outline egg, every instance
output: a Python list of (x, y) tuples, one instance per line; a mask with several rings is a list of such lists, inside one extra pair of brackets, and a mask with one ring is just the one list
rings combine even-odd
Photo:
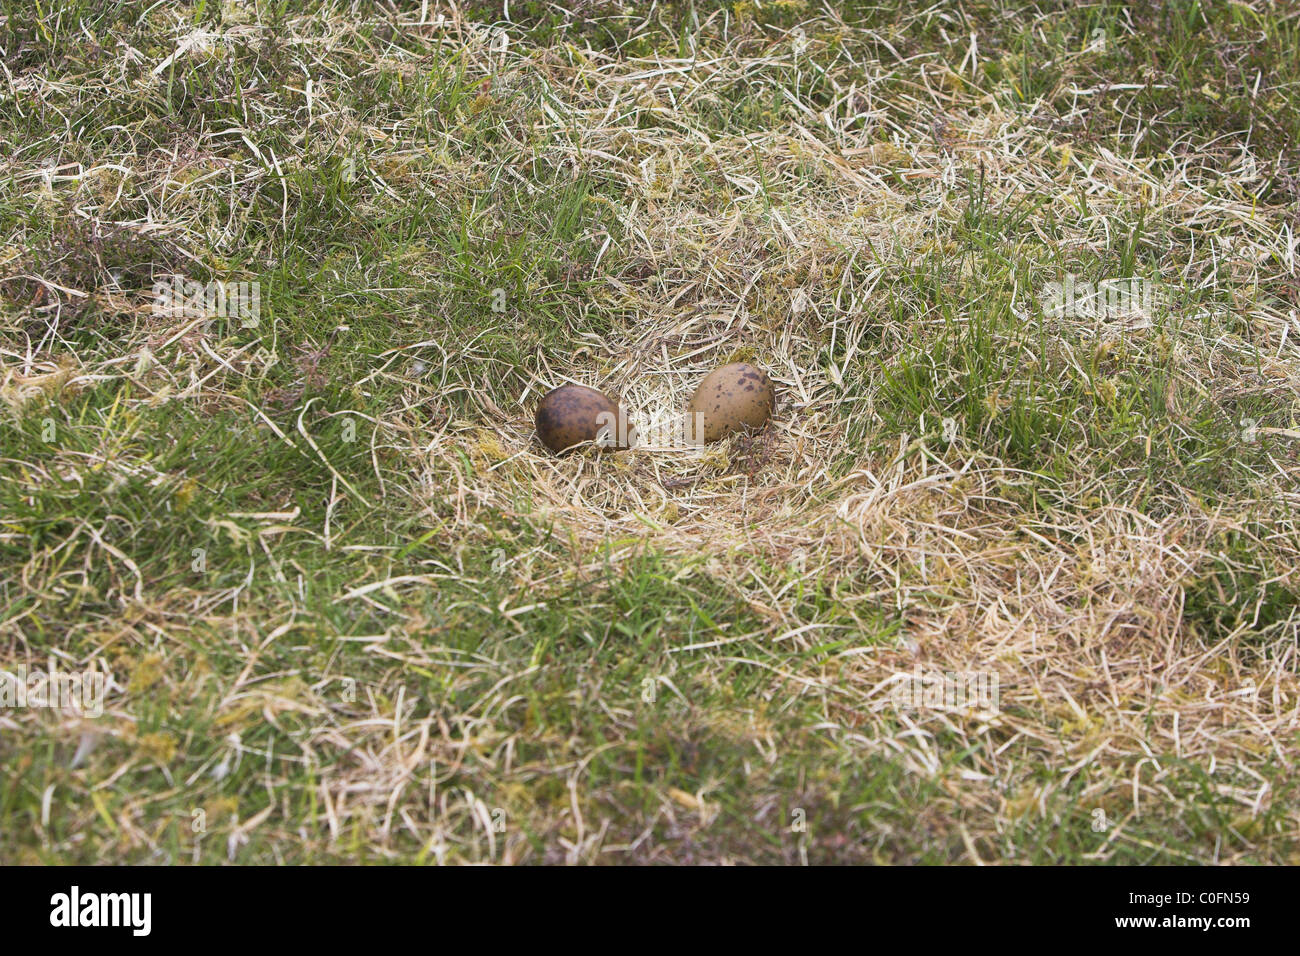
[(762, 370), (748, 363), (733, 363), (714, 370), (701, 382), (688, 405), (689, 423), (706, 442), (715, 442), (742, 428), (760, 429), (768, 422), (775, 408), (775, 389), (770, 379)]
[(621, 403), (598, 390), (578, 385), (569, 384), (553, 389), (542, 398), (536, 409), (535, 424), (538, 437), (547, 448), (558, 453), (584, 442), (596, 441), (600, 447), (627, 448), (635, 438), (635, 432), (629, 427), (627, 410)]

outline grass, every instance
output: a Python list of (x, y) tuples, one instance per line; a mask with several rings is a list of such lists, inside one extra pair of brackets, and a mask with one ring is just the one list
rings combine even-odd
[[(1296, 863), (1295, 787), (1300, 325), (1294, 242), (1300, 71), (1297, 15), (1280, 4), (982, 2), (918, 9), (896, 4), (729, 3), (436, 5), (78, 2), (31, 7), (0, 0), (0, 585), (0, 667), (112, 673), (101, 717), (75, 707), (0, 708), (0, 861), (57, 863), (774, 863)], [(621, 392), (643, 426), (671, 421), (708, 369), (736, 359), (761, 363), (782, 392), (771, 426), (706, 449), (549, 456), (531, 433), (536, 399), (566, 380)], [(1160, 287), (1158, 307), (1115, 314), (1053, 313), (1043, 292), (1070, 275), (1081, 283), (1133, 276)], [(259, 284), (258, 322), (156, 309), (154, 285), (172, 280)], [(998, 706), (905, 706), (894, 691), (906, 675), (996, 675)]]

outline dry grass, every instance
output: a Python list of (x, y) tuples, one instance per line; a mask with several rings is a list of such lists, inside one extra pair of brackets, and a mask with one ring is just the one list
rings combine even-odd
[[(6, 213), (2, 277), (28, 301), (9, 304), (0, 394), (18, 422), (61, 404), (80, 440), (39, 457), (8, 441), (3, 454), (13, 503), (106, 472), (103, 505), (73, 504), (52, 538), (36, 514), (4, 525), (7, 616), (0, 662), (106, 663), (119, 677), (104, 717), (4, 712), (5, 760), (36, 765), (9, 788), (10, 858), (371, 859), (524, 862), (839, 860), (1295, 862), (1297, 695), (1296, 362), (1294, 198), (1263, 157), (1192, 129), (1169, 150), (1144, 152), (1145, 121), (1096, 108), (1159, 76), (1088, 85), (1090, 54), (1062, 48), (1060, 82), (1019, 103), (950, 14), (905, 12), (871, 28), (798, 4), (697, 14), (694, 55), (570, 44), (513, 26), (506, 47), (455, 8), (366, 17), (331, 8), (269, 28), (249, 11), (202, 44), (151, 14), (182, 66), (222, 87), (225, 48), (237, 36), (272, 92), (246, 87), (241, 122), (213, 123), (181, 150), (126, 122), (115, 152), (80, 157), (62, 125), (16, 159), (4, 207), (44, 190), (55, 240)], [(706, 370), (739, 357), (761, 363), (781, 389), (777, 419), (765, 432), (704, 450), (649, 447), (618, 455), (548, 456), (532, 435), (532, 406), (549, 387), (572, 381), (620, 392), (644, 429), (672, 421)], [(112, 287), (98, 239), (55, 241), (78, 216), (104, 222), (209, 270), (261, 276), (276, 323), (241, 339), (151, 312), (148, 280)], [(127, 49), (89, 76), (33, 67), (6, 78), (30, 106), (159, 96), (161, 56)], [(1159, 313), (1102, 319), (1043, 316), (1038, 295), (1066, 273), (1145, 275), (1174, 293)], [(194, 541), (119, 506), (110, 492), (125, 485), (178, 511), (197, 508), (223, 563), (221, 582), (178, 575)], [(324, 214), (306, 202), (341, 182), (288, 183), (333, 155), (360, 157), (349, 245), (315, 247)], [(895, 690), (914, 671), (996, 674), (999, 706), (899, 708)], [(158, 408), (181, 407), (258, 437), (245, 451), (196, 450), (159, 463)], [(404, 231), (404, 207), (469, 207), (456, 229)], [(262, 475), (233, 493), (221, 454)], [(92, 749), (87, 763), (34, 757), (45, 746)], [(350, 416), (364, 439), (355, 447), (324, 437)], [(906, 41), (923, 16), (953, 42)], [(1024, 16), (1048, 31), (1071, 15), (1027, 7)], [(509, 284), (506, 315), (485, 308), (489, 289)], [(94, 300), (101, 324), (75, 326), (81, 300)], [(995, 43), (1004, 20), (990, 13), (977, 31)], [(200, 808), (218, 847), (187, 827)], [(1113, 44), (1148, 42), (1119, 20)], [(789, 825), (799, 807), (816, 820), (806, 834)]]

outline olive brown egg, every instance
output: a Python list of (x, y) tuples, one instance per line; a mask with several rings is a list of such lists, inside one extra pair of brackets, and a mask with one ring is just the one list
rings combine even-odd
[(627, 449), (635, 434), (629, 427), (627, 410), (617, 399), (595, 389), (579, 385), (567, 384), (551, 390), (541, 400), (536, 408), (535, 424), (538, 437), (547, 448), (558, 453), (584, 442), (595, 441), (602, 447)]
[(699, 385), (688, 406), (689, 420), (693, 427), (700, 422), (700, 435), (704, 442), (715, 442), (742, 428), (760, 429), (765, 425), (774, 412), (776, 396), (774, 386), (767, 374), (753, 365), (744, 362), (725, 365), (711, 372)]

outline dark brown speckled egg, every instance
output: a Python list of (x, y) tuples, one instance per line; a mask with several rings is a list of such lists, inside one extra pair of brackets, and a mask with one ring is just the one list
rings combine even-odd
[(733, 363), (714, 370), (699, 385), (688, 407), (691, 423), (696, 421), (696, 412), (702, 415), (702, 436), (704, 442), (715, 442), (742, 428), (760, 429), (768, 422), (775, 408), (776, 393), (770, 378), (760, 369), (748, 363)]
[(558, 453), (584, 442), (595, 442), (601, 447), (616, 449), (627, 448), (635, 436), (629, 424), (627, 410), (623, 405), (600, 391), (583, 386), (570, 384), (561, 386), (547, 393), (538, 404), (535, 417), (535, 424), (538, 437), (547, 448)]

